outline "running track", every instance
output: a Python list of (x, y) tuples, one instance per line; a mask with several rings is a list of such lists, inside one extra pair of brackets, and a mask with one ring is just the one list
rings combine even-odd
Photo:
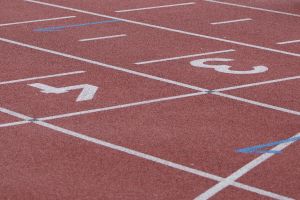
[(193, 199), (197, 200), (212, 199), (248, 200), (257, 199), (300, 199), (300, 170), (299, 166), (300, 110), (300, 5), (298, 0), (281, 1), (277, 0), (260, 1), (256, 0), (197, 0), (193, 1), (173, 0), (128, 0), (116, 1), (94, 0), (79, 1), (43, 0), (2, 0), (0, 10), (0, 96), (0, 199), (26, 200), (75, 199), (82, 200), (131, 199)]

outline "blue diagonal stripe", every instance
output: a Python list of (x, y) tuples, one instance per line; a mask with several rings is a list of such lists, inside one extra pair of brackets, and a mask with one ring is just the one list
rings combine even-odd
[(276, 154), (281, 153), (281, 151), (267, 150), (260, 150), (263, 148), (275, 146), (280, 144), (285, 143), (292, 142), (300, 140), (300, 136), (296, 137), (294, 137), (287, 139), (278, 141), (265, 144), (250, 147), (238, 149), (235, 151), (242, 153), (271, 153)]
[(62, 26), (57, 26), (49, 27), (34, 29), (34, 31), (39, 32), (45, 32), (58, 31), (66, 28), (70, 28), (86, 26), (99, 24), (112, 23), (122, 21), (120, 20), (107, 20), (103, 21), (91, 22), (79, 24), (74, 24)]

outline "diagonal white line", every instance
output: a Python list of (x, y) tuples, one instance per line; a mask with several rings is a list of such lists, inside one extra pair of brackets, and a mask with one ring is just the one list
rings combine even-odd
[(164, 8), (169, 7), (182, 6), (195, 4), (195, 2), (187, 2), (189, 3), (173, 4), (169, 5), (155, 6), (151, 7), (137, 8), (133, 9), (119, 10), (114, 12), (120, 12), (118, 13), (125, 12), (130, 12), (134, 11), (147, 10), (153, 9)]
[(1, 128), (7, 127), (20, 125), (30, 123), (32, 122), (28, 121), (18, 121), (16, 122), (12, 122), (8, 123), (0, 124), (0, 128)]
[(43, 76), (34, 77), (21, 79), (6, 81), (0, 82), (0, 85), (10, 84), (15, 83), (24, 82), (26, 81), (37, 80), (51, 78), (65, 76), (69, 75), (73, 75), (78, 74), (85, 73), (85, 71), (72, 71), (74, 72), (70, 72), (55, 74)]
[(186, 35), (202, 38), (233, 44), (262, 50), (277, 53), (298, 57), (300, 57), (300, 54), (271, 48), (241, 42), (219, 38), (211, 36), (200, 34), (185, 31), (156, 25), (140, 22), (112, 16), (87, 11), (68, 7), (49, 3), (42, 2), (34, 0), (25, 0), (23, 1), (39, 4), (57, 8), (74, 11), (76, 12), (83, 13), (96, 16), (104, 17), (121, 21), (133, 24), (141, 25), (142, 26), (154, 28), (167, 31), (174, 32)]
[(18, 113), (2, 107), (0, 107), (0, 112), (2, 112), (15, 117), (18, 118), (25, 120), (27, 120), (27, 121), (32, 119), (32, 118), (22, 114)]
[[(258, 157), (242, 167), (233, 173), (225, 179), (212, 187), (194, 199), (195, 200), (206, 200), (212, 197), (230, 185), (231, 185), (231, 183), (235, 181), (256, 167), (275, 155), (276, 154), (264, 153)], [(271, 149), (274, 151), (281, 151), (283, 150), (292, 144), (297, 141), (290, 141), (292, 142), (283, 143), (278, 145)], [(291, 138), (297, 137), (300, 136), (300, 133), (298, 133), (292, 137)]]
[(284, 45), (282, 44), (286, 44), (299, 43), (300, 41), (300, 40), (292, 40), (290, 41), (280, 42), (276, 44)]
[(211, 55), (225, 53), (229, 52), (233, 52), (236, 50), (230, 49), (229, 50), (225, 50), (219, 51), (209, 52), (197, 54), (188, 55), (175, 57), (169, 58), (160, 59), (156, 60), (143, 61), (135, 63), (135, 64), (140, 65), (154, 63), (168, 61), (181, 59), (185, 58), (189, 58), (198, 56)]
[(246, 18), (242, 19), (239, 19), (227, 21), (216, 22), (210, 23), (213, 25), (226, 24), (230, 23), (234, 23), (246, 21), (253, 20), (250, 18)]
[(225, 2), (223, 2), (215, 0), (203, 0), (208, 2), (222, 4), (232, 6), (244, 8), (256, 10), (267, 12), (278, 14), (288, 15), (289, 16), (300, 17), (300, 15), (298, 14), (291, 13), (280, 11), (273, 10), (261, 8), (249, 6), (237, 4)]
[[(216, 175), (192, 168), (157, 157), (147, 154), (131, 149), (104, 141), (73, 131), (42, 121), (31, 121), (33, 123), (64, 134), (89, 142), (99, 145), (121, 152), (143, 159), (157, 163), (165, 166), (199, 176), (212, 180), (220, 182), (224, 181), (224, 178), (220, 177)], [(280, 195), (267, 191), (254, 187), (233, 181), (229, 183), (233, 186), (253, 192), (279, 200), (291, 200), (290, 198)], [(0, 111), (19, 118), (25, 120), (32, 119), (32, 118), (16, 112), (0, 107)]]
[(0, 24), (0, 27), (14, 25), (22, 24), (33, 23), (46, 21), (50, 21), (64, 19), (74, 18), (77, 16), (66, 16), (64, 17), (50, 18), (46, 19), (42, 19), (27, 21), (17, 22), (2, 24)]
[(167, 101), (190, 97), (204, 95), (202, 94), (206, 94), (206, 92), (196, 92), (198, 93), (193, 93), (175, 96), (173, 96), (162, 98), (148, 100), (137, 102), (132, 103), (124, 104), (113, 106), (101, 108), (92, 109), (88, 110), (70, 113), (63, 114), (59, 115), (52, 116), (40, 118), (37, 119), (43, 121), (57, 119), (75, 116), (88, 114), (93, 113), (106, 111), (113, 110), (130, 107), (142, 105), (152, 104), (155, 103)]
[(282, 82), (291, 80), (300, 79), (300, 76), (291, 76), (293, 77), (288, 77), (277, 79), (270, 80), (266, 81), (259, 82), (247, 84), (242, 85), (232, 86), (226, 88), (222, 88), (214, 90), (215, 91), (220, 91), (218, 92), (225, 91), (226, 91), (238, 89), (251, 87), (256, 86), (263, 85), (267, 84), (274, 83)]
[[(107, 68), (113, 69), (119, 71), (125, 72), (131, 74), (147, 78), (175, 85), (187, 88), (192, 89), (203, 92), (209, 92), (209, 90), (204, 88), (202, 88), (195, 86), (168, 79), (166, 79), (159, 77), (139, 72), (119, 67), (103, 63), (96, 61), (91, 60), (80, 57), (67, 54), (55, 51), (42, 48), (31, 45), (26, 44), (3, 38), (0, 38), (0, 42), (1, 41), (21, 46), (41, 51), (61, 56), (77, 60)], [(299, 112), (267, 104), (254, 101), (226, 94), (223, 94), (219, 92), (215, 92), (211, 94), (222, 96), (240, 101), (267, 108), (296, 115), (299, 115)]]
[(81, 42), (92, 41), (97, 40), (110, 39), (115, 38), (128, 36), (125, 34), (119, 34), (121, 35), (117, 35), (105, 36), (102, 37), (90, 38), (78, 40)]
[(187, 88), (199, 91), (207, 91), (206, 89), (195, 86), (191, 86), (191, 85), (171, 80), (152, 75), (147, 74), (124, 68), (103, 63), (97, 61), (91, 60), (76, 56), (47, 49), (19, 42), (3, 38), (0, 37), (0, 41), (25, 47), (56, 55), (72, 59), (77, 60), (106, 68), (107, 68), (119, 71), (138, 76), (167, 83)]
[(215, 92), (212, 94), (224, 97), (231, 99), (237, 100), (243, 102), (254, 105), (266, 108), (273, 110), (275, 110), (291, 114), (295, 115), (300, 116), (300, 112), (298, 111), (291, 110), (286, 108), (279, 107), (272, 105), (251, 100), (240, 97), (227, 94), (218, 92)]

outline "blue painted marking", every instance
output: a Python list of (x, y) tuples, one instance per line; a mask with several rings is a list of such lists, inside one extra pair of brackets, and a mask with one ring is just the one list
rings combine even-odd
[(278, 141), (265, 144), (250, 147), (238, 149), (237, 148), (236, 152), (245, 153), (256, 153), (260, 154), (267, 153), (277, 154), (281, 153), (281, 151), (271, 150), (258, 150), (264, 148), (278, 145), (284, 143), (292, 142), (300, 140), (300, 136), (297, 137), (293, 137), (288, 139)]
[(59, 31), (66, 28), (80, 27), (85, 26), (100, 24), (110, 23), (122, 21), (120, 20), (106, 20), (104, 21), (92, 22), (80, 24), (75, 24), (63, 26), (57, 26), (42, 28), (34, 29), (35, 32), (44, 32)]

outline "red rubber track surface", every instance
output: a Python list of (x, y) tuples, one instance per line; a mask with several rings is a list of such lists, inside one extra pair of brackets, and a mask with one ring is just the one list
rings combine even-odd
[[(193, 1), (173, 0), (124, 0), (120, 1), (88, 0), (84, 1), (40, 0), (1, 0), (0, 8), (0, 199), (35, 200), (70, 199), (74, 200), (109, 199), (153, 199), (157, 200), (178, 199), (196, 200), (211, 199), (249, 200), (256, 199), (300, 199), (299, 140), (262, 149), (282, 148), (280, 154), (268, 153), (238, 153), (238, 149), (284, 140), (300, 134), (300, 3), (296, 0), (283, 1), (273, 0), (197, 0)], [(86, 101), (76, 101), (84, 89), (65, 89), (83, 84), (96, 86), (98, 90)], [(38, 89), (31, 85), (39, 83), (52, 87), (51, 91)], [(255, 73), (238, 74), (240, 72), (255, 71), (256, 66), (264, 66), (267, 70)], [(83, 40), (114, 35), (122, 35), (122, 37), (87, 41)], [(207, 65), (193, 67), (192, 62), (197, 60)], [(247, 18), (245, 21), (229, 22)], [(158, 6), (174, 5), (168, 8)]]

